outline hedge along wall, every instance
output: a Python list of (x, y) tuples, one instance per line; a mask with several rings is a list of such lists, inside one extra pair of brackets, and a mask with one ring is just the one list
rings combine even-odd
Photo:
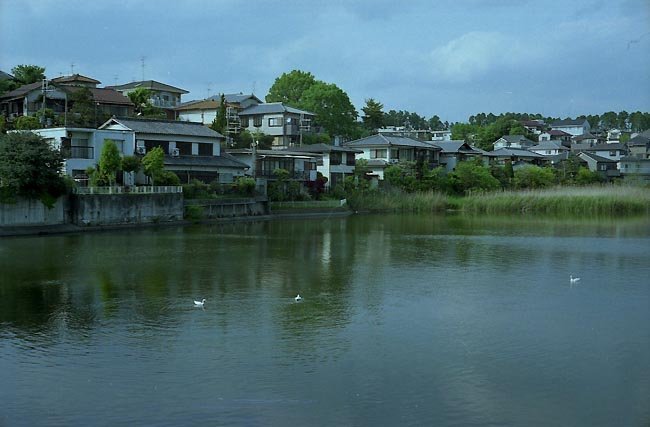
[(0, 226), (12, 227), (17, 226), (43, 226), (65, 224), (67, 221), (66, 211), (68, 207), (68, 197), (61, 197), (56, 202), (52, 208), (46, 207), (40, 200), (19, 198), (16, 203), (0, 203)]
[(100, 225), (161, 222), (183, 220), (183, 196), (181, 192), (173, 194), (130, 194), (108, 195), (72, 195), (72, 222), (77, 225)]

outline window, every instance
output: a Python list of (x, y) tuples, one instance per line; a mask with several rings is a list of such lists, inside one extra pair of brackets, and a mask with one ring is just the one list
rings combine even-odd
[(271, 127), (277, 127), (282, 126), (282, 118), (269, 118), (268, 121), (268, 126)]
[(545, 154), (546, 153), (548, 155), (552, 154), (551, 150), (546, 150)]
[(342, 157), (340, 152), (331, 152), (330, 155), (330, 165), (340, 165), (342, 161)]
[(199, 143), (198, 146), (198, 155), (201, 156), (212, 156), (213, 154), (213, 144), (209, 143)]
[(617, 152), (616, 150), (610, 150), (609, 153), (610, 156), (616, 156)]
[(355, 161), (355, 154), (353, 153), (347, 153), (346, 165), (349, 166), (355, 166), (356, 162)]
[(261, 127), (262, 125), (262, 116), (255, 116), (253, 125), (256, 127)]
[(398, 160), (400, 158), (399, 151), (398, 149), (391, 149), (391, 151), (390, 158)]
[(248, 128), (249, 126), (249, 118), (247, 117), (242, 117), (241, 120), (241, 124), (242, 128)]
[(387, 156), (387, 149), (371, 149), (370, 152), (370, 158), (373, 159), (377, 158), (381, 158), (385, 159)]

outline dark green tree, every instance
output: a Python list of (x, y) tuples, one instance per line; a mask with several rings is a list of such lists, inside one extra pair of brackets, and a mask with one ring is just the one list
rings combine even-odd
[(227, 107), (224, 94), (221, 94), (220, 99), (220, 104), (216, 114), (215, 118), (210, 126), (210, 128), (224, 135), (225, 135), (227, 124), (227, 116), (226, 118), (227, 111)]
[(15, 79), (19, 84), (24, 85), (42, 81), (45, 77), (45, 68), (40, 66), (32, 65), (19, 65), (11, 69)]
[(164, 118), (165, 114), (161, 108), (156, 107), (151, 103), (152, 91), (145, 88), (138, 88), (126, 94), (134, 105), (134, 113), (138, 116), (149, 118)]
[(68, 125), (78, 127), (84, 127), (93, 128), (97, 126), (99, 118), (97, 108), (95, 104), (93, 95), (89, 88), (83, 87), (76, 90), (69, 95), (68, 99), (72, 106), (68, 118)]
[(52, 147), (42, 137), (30, 132), (16, 132), (0, 136), (0, 193), (5, 200), (10, 200), (18, 196), (46, 200), (55, 198), (65, 193), (65, 185), (63, 177), (60, 172), (63, 164), (63, 158), (59, 150)]
[(303, 94), (316, 83), (315, 77), (309, 72), (294, 70), (289, 73), (284, 73), (274, 81), (274, 82), (265, 98), (266, 102), (281, 102), (297, 108), (302, 108), (303, 100)]
[(113, 185), (116, 180), (116, 173), (122, 168), (122, 159), (118, 148), (114, 141), (110, 140), (105, 140), (101, 152), (98, 164), (99, 172), (105, 179), (109, 185)]
[(316, 114), (315, 122), (323, 127), (330, 136), (337, 136), (350, 137), (354, 134), (356, 127), (357, 112), (349, 99), (348, 95), (335, 84), (329, 84), (318, 81), (303, 93), (301, 103), (299, 107), (312, 112)]
[(366, 106), (362, 108), (364, 115), (362, 118), (364, 125), (368, 130), (375, 131), (380, 128), (384, 127), (384, 120), (383, 105), (371, 98), (365, 100)]
[(159, 145), (150, 150), (146, 154), (142, 159), (142, 164), (145, 175), (151, 178), (152, 185), (156, 184), (159, 178), (161, 178), (164, 167), (164, 151)]

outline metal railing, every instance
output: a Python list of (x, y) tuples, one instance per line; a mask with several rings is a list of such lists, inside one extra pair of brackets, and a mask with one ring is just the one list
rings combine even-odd
[(116, 186), (110, 187), (80, 187), (74, 188), (73, 193), (83, 195), (93, 195), (106, 194), (108, 195), (130, 193), (131, 194), (159, 194), (182, 193), (182, 186), (132, 186), (130, 187)]

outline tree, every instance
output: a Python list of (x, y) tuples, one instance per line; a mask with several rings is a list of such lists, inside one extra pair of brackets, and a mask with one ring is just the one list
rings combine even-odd
[(142, 159), (142, 164), (144, 171), (145, 175), (150, 176), (153, 185), (161, 175), (164, 169), (164, 151), (159, 145), (150, 150), (146, 154)]
[(151, 102), (152, 91), (145, 88), (138, 88), (126, 94), (134, 105), (134, 111), (136, 115), (144, 117), (157, 118), (164, 118), (165, 116), (164, 112), (159, 108), (154, 106)]
[(618, 114), (612, 110), (601, 115), (601, 126), (605, 129), (609, 129), (616, 128), (618, 124)]
[(431, 130), (442, 130), (446, 129), (445, 124), (443, 123), (438, 115), (434, 115), (429, 119), (428, 123)]
[(355, 124), (358, 115), (347, 94), (334, 84), (329, 84), (318, 81), (303, 93), (300, 107), (316, 114), (315, 122), (323, 127), (330, 136), (341, 136), (348, 137), (352, 136), (355, 130)]
[(302, 108), (303, 98), (303, 94), (316, 83), (315, 77), (309, 72), (294, 70), (289, 73), (284, 73), (274, 81), (274, 82), (265, 98), (266, 102), (281, 102), (297, 108)]
[(34, 65), (19, 65), (11, 69), (14, 77), (21, 85), (25, 85), (41, 81), (45, 78), (45, 68)]
[(41, 126), (38, 119), (34, 116), (21, 116), (16, 119), (15, 124), (15, 130), (31, 130), (40, 128)]
[(488, 191), (496, 190), (500, 187), (500, 183), (490, 172), (488, 168), (477, 162), (471, 161), (464, 161), (458, 163), (454, 171), (448, 174), (448, 179), (451, 190), (457, 194), (464, 194), (471, 190)]
[(584, 167), (579, 167), (575, 180), (576, 184), (581, 185), (588, 185), (603, 182), (603, 177), (599, 174)]
[(517, 170), (514, 174), (514, 183), (517, 188), (542, 188), (549, 187), (555, 184), (555, 175), (552, 169), (546, 167), (542, 168), (537, 166), (532, 165)]
[(220, 104), (217, 113), (213, 122), (210, 126), (211, 129), (216, 131), (224, 135), (226, 130), (227, 124), (227, 120), (226, 116), (227, 112), (227, 108), (224, 94), (221, 94), (220, 99)]
[(74, 91), (68, 98), (72, 106), (68, 119), (68, 125), (79, 127), (97, 127), (97, 113), (93, 95), (89, 88), (85, 87), (81, 87)]
[(65, 193), (65, 185), (63, 177), (60, 172), (63, 164), (63, 158), (59, 150), (53, 148), (42, 137), (30, 132), (16, 132), (0, 136), (0, 193), (4, 199), (12, 199), (16, 196), (21, 196), (29, 198), (39, 198), (43, 201), (60, 196)]
[(376, 101), (372, 98), (368, 98), (370, 99), (366, 99), (366, 106), (362, 108), (364, 115), (362, 118), (365, 127), (371, 131), (375, 131), (380, 128), (384, 127), (384, 121), (383, 104)]
[(105, 178), (109, 185), (114, 185), (116, 178), (116, 174), (121, 168), (122, 161), (120, 153), (116, 143), (112, 140), (105, 140), (103, 145), (98, 164), (100, 174)]

